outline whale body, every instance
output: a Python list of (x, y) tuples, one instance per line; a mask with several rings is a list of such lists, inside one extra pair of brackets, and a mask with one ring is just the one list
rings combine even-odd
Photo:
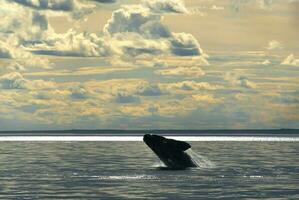
[(191, 167), (196, 167), (197, 165), (193, 162), (191, 158), (185, 151), (190, 148), (191, 148), (191, 145), (186, 142), (172, 139), (168, 139), (162, 136), (149, 134), (145, 134), (143, 138), (143, 140), (146, 144), (159, 158), (169, 169), (185, 169)]

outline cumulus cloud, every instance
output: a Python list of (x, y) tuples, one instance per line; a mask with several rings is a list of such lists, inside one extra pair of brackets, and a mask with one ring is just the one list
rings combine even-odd
[[(70, 30), (66, 33), (59, 34), (55, 33), (53, 29), (48, 22), (48, 11), (39, 11), (44, 9), (53, 11), (68, 11), (72, 13), (76, 11), (81, 12), (81, 4), (73, 0), (29, 0), (27, 1), (4, 1), (0, 2), (0, 17), (5, 19), (0, 21), (0, 57), (11, 58), (28, 58), (32, 59), (34, 56), (29, 52), (33, 51), (37, 53), (49, 55), (61, 55), (66, 56), (70, 55), (74, 56), (100, 56), (103, 54), (102, 43), (96, 34), (80, 33)], [(34, 9), (25, 8), (24, 5), (34, 8)], [(85, 7), (89, 5), (87, 3)]]
[(7, 68), (10, 70), (15, 71), (26, 71), (26, 68), (21, 64), (17, 62), (15, 62), (11, 63)]
[(63, 56), (80, 56), (84, 57), (99, 56), (104, 56), (109, 55), (109, 49), (106, 43), (103, 38), (99, 37), (95, 34), (91, 33), (78, 33), (71, 29), (67, 33), (63, 34), (55, 34), (52, 36), (48, 37), (46, 43), (38, 45), (34, 45), (34, 52), (38, 54), (52, 55)]
[[(2, 13), (7, 20), (5, 20), (0, 22), (0, 45), (0, 57), (17, 58), (24, 58), (32, 57), (30, 52), (34, 52), (37, 54), (55, 55), (64, 56), (101, 56), (107, 52), (103, 48), (103, 40), (95, 34), (83, 33), (78, 33), (71, 29), (65, 33), (57, 34), (49, 23), (47, 14), (38, 10), (31, 10), (22, 6), (6, 2), (0, 2), (0, 18)], [(63, 8), (63, 10), (71, 10), (76, 5), (75, 1), (58, 1), (22, 1), (23, 4), (34, 5), (44, 8)], [(9, 40), (6, 39), (8, 36)]]
[(260, 63), (263, 65), (270, 65), (272, 63), (267, 59), (262, 62)]
[(11, 58), (13, 55), (13, 50), (5, 43), (1, 41), (0, 42), (0, 58)]
[(183, 82), (171, 83), (167, 84), (167, 88), (172, 89), (170, 90), (174, 89), (185, 90), (189, 91), (194, 90), (216, 90), (221, 88), (221, 86), (217, 85), (213, 85), (207, 82), (203, 82), (189, 81), (181, 81)]
[(47, 9), (54, 10), (69, 11), (74, 9), (79, 3), (76, 1), (78, 0), (10, 0), (20, 4), (21, 4), (25, 6), (31, 7), (39, 9)]
[(70, 97), (73, 99), (81, 100), (83, 99), (87, 99), (89, 95), (87, 90), (84, 87), (80, 86), (74, 86), (69, 89), (70, 91)]
[(119, 91), (116, 95), (115, 99), (116, 103), (138, 103), (140, 101), (138, 97), (134, 95), (130, 94), (127, 92), (123, 91)]
[(136, 95), (137, 94), (143, 96), (159, 96), (164, 94), (164, 93), (160, 87), (159, 85), (153, 84), (147, 84), (143, 85), (140, 85), (137, 89)]
[[(49, 12), (53, 13), (60, 12), (74, 13), (81, 10), (86, 7), (92, 7), (92, 5), (81, 3), (75, 0), (14, 0), (0, 2), (0, 17), (6, 18), (0, 22), (0, 57), (11, 58), (16, 58), (20, 55), (29, 55), (30, 51), (36, 54), (63, 56), (80, 56), (84, 57), (93, 56), (110, 56), (131, 57), (159, 55), (194, 56), (202, 55), (202, 51), (197, 41), (191, 34), (185, 33), (173, 33), (161, 22), (163, 13), (169, 12), (184, 13), (186, 9), (182, 1), (178, 0), (164, 1), (160, 0), (148, 1), (144, 1), (140, 4), (123, 6), (119, 9), (113, 12), (111, 18), (104, 27), (102, 34), (86, 33), (78, 33), (74, 30), (70, 30), (65, 33), (57, 34), (48, 22)], [(108, 3), (112, 1), (97, 1), (103, 3)], [(6, 37), (9, 36), (11, 42), (7, 42)], [(33, 9), (24, 8), (24, 6), (29, 7)]]
[(253, 82), (249, 80), (248, 79), (247, 77), (233, 73), (227, 73), (224, 78), (224, 79), (228, 81), (232, 84), (238, 86), (250, 89), (253, 89), (257, 88), (257, 87), (256, 83)]
[(50, 68), (50, 64), (48, 59), (39, 57), (34, 55), (24, 46), (29, 43), (40, 41), (41, 39), (48, 30), (50, 31), (46, 17), (37, 12), (28, 10), (22, 6), (13, 4), (12, 2), (0, 1), (0, 17), (5, 20), (0, 20), (0, 58), (5, 58), (14, 59), (20, 64), (15, 64), (15, 66), (10, 66), (11, 69), (15, 68), (20, 70), (30, 67)]
[(224, 7), (215, 5), (213, 5), (209, 8), (212, 10), (224, 10)]
[(233, 10), (234, 11), (238, 12), (245, 6), (251, 6), (255, 7), (259, 9), (266, 9), (270, 7), (274, 2), (273, 0), (232, 0), (231, 3), (231, 7)]
[(91, 0), (93, 1), (101, 3), (114, 3), (117, 1), (115, 0)]
[(281, 43), (275, 40), (271, 40), (271, 42), (270, 40), (266, 48), (266, 49), (271, 50), (273, 50), (282, 49), (283, 47)]
[[(128, 6), (124, 6), (117, 10), (112, 13), (112, 17), (108, 21), (104, 28), (104, 33), (111, 35), (114, 35), (118, 33), (128, 32), (132, 32), (142, 34), (140, 35), (145, 35), (147, 31), (150, 31), (148, 26), (144, 27), (148, 22), (160, 24), (159, 22), (161, 17), (160, 15), (152, 13), (149, 9), (141, 5), (126, 5)], [(160, 25), (160, 29), (156, 29), (158, 37), (160, 35), (161, 29), (165, 27)], [(150, 33), (148, 36), (152, 36)]]
[(221, 99), (218, 99), (213, 96), (214, 95), (206, 94), (196, 94), (192, 95), (192, 98), (197, 101), (203, 103), (208, 103), (210, 104), (217, 103), (221, 102)]
[(167, 12), (172, 13), (186, 13), (188, 12), (182, 0), (166, 0), (168, 1), (162, 0), (144, 0), (143, 3), (145, 6), (151, 9), (151, 11), (161, 13)]
[(200, 48), (199, 44), (195, 38), (194, 39), (193, 35), (186, 33), (173, 33), (173, 37), (171, 41), (172, 46), (171, 48), (172, 52), (174, 55), (185, 56), (193, 56), (200, 55), (202, 54), (202, 50)]
[(3, 42), (4, 38), (1, 38), (0, 36), (0, 58), (28, 58), (32, 57), (32, 54), (26, 51), (21, 47), (19, 48), (13, 44), (9, 41)]
[(136, 5), (124, 6), (113, 12), (112, 16), (105, 26), (103, 31), (106, 36), (108, 36), (111, 41), (112, 47), (116, 53), (123, 55), (136, 57), (136, 56), (145, 54), (156, 55), (158, 54), (167, 55), (188, 56), (201, 55), (202, 51), (196, 39), (191, 34), (183, 33), (172, 33), (166, 26), (161, 23), (162, 13), (156, 13), (146, 6), (138, 4), (140, 5)]
[(70, 15), (75, 18), (78, 19), (92, 12), (92, 8), (95, 7), (91, 4), (85, 3), (81, 3), (80, 1), (76, 0), (11, 0), (11, 2), (14, 2), (18, 4), (32, 8), (32, 9), (41, 10), (65, 12), (69, 12)]
[(149, 108), (147, 104), (143, 104), (141, 105), (125, 105), (120, 107), (119, 109), (121, 113), (129, 116), (140, 117), (148, 116), (151, 115), (151, 111), (150, 113)]
[(242, 77), (242, 76), (237, 79), (237, 84), (238, 84), (243, 87), (247, 88), (252, 89), (256, 88), (256, 84), (254, 82), (250, 81), (245, 77)]
[(260, 7), (258, 8), (265, 9), (271, 6), (274, 2), (273, 0), (256, 0), (256, 4)]
[(194, 67), (177, 67), (164, 69), (158, 70), (155, 71), (156, 74), (167, 76), (182, 76), (199, 77), (205, 75), (205, 73), (200, 67), (196, 67), (196, 66)]
[(140, 117), (153, 116), (173, 117), (177, 115), (180, 115), (188, 113), (190, 111), (197, 109), (198, 101), (194, 101), (196, 100), (192, 98), (186, 98), (182, 100), (170, 100), (155, 102), (151, 101), (136, 105), (129, 105), (121, 106), (119, 111), (128, 116)]
[(15, 61), (8, 66), (8, 68), (23, 71), (25, 71), (27, 67), (32, 68), (51, 68), (51, 65), (48, 59), (39, 57), (32, 54), (32, 53), (25, 51), (22, 47), (18, 47), (13, 45), (8, 42), (4, 42), (0, 40), (0, 58), (4, 58), (15, 59)]
[(0, 88), (5, 89), (26, 89), (28, 86), (27, 80), (19, 73), (18, 72), (14, 72), (12, 73), (6, 74), (0, 77)]
[(291, 54), (285, 58), (281, 63), (283, 65), (284, 65), (299, 66), (299, 59), (296, 59), (294, 55), (292, 54)]
[(140, 34), (132, 33), (121, 33), (123, 34), (118, 34), (118, 35), (111, 38), (109, 38), (112, 55), (115, 55), (123, 57), (123, 59), (127, 59), (128, 61), (133, 58), (133, 60), (138, 57), (139, 58), (143, 58), (146, 56), (169, 54), (169, 43), (165, 41), (160, 40), (162, 41), (151, 39), (146, 39), (139, 35)]
[(117, 2), (117, 0), (89, 0), (92, 1), (99, 3), (107, 3), (108, 4)]
[(17, 72), (13, 72), (5, 74), (1, 76), (0, 77), (0, 88), (5, 89), (24, 89), (28, 90), (43, 89), (43, 90), (48, 89), (52, 89), (56, 87), (57, 87), (55, 83), (50, 81), (40, 80), (29, 80), (25, 78), (24, 77), (21, 73)]
[(0, 34), (1, 40), (15, 46), (20, 45), (20, 46), (29, 43), (41, 41), (46, 36), (53, 33), (53, 29), (51, 27), (48, 23), (47, 15), (38, 11), (29, 9), (23, 6), (18, 4), (14, 4), (13, 2), (9, 1), (0, 1), (0, 17), (5, 20), (0, 20)]

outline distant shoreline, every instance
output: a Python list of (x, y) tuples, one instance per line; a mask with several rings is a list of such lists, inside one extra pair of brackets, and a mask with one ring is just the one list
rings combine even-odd
[(5, 131), (0, 131), (0, 137), (3, 136), (140, 136), (148, 133), (151, 134), (158, 134), (168, 136), (266, 136), (270, 135), (281, 136), (299, 136), (299, 129), (255, 129), (257, 130), (251, 129), (239, 129), (241, 130), (233, 129), (231, 130), (227, 129), (223, 130), (219, 129), (213, 130), (126, 130), (110, 129), (92, 130), (75, 129), (71, 130), (27, 130)]

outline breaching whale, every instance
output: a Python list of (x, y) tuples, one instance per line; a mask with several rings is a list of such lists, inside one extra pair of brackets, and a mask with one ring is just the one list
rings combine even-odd
[(191, 148), (191, 145), (186, 142), (172, 139), (168, 139), (162, 136), (155, 135), (149, 134), (145, 134), (143, 138), (143, 140), (147, 145), (160, 159), (169, 169), (185, 169), (191, 167), (196, 167), (197, 165), (193, 162), (191, 158), (185, 151), (190, 148)]

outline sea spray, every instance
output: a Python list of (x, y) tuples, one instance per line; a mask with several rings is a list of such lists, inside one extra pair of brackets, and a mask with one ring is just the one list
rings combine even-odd
[(200, 168), (214, 168), (215, 166), (215, 164), (205, 157), (195, 152), (191, 149), (187, 149), (189, 150), (185, 151), (191, 158), (194, 163)]
[[(185, 151), (191, 158), (193, 162), (197, 165), (198, 168), (214, 168), (215, 166), (215, 164), (207, 158), (195, 152), (191, 149), (187, 149), (189, 150)], [(157, 160), (152, 166), (152, 167), (157, 168), (167, 168), (167, 167), (161, 160), (157, 159)]]
[(153, 165), (154, 168), (166, 168), (167, 167), (161, 160), (157, 160)]

